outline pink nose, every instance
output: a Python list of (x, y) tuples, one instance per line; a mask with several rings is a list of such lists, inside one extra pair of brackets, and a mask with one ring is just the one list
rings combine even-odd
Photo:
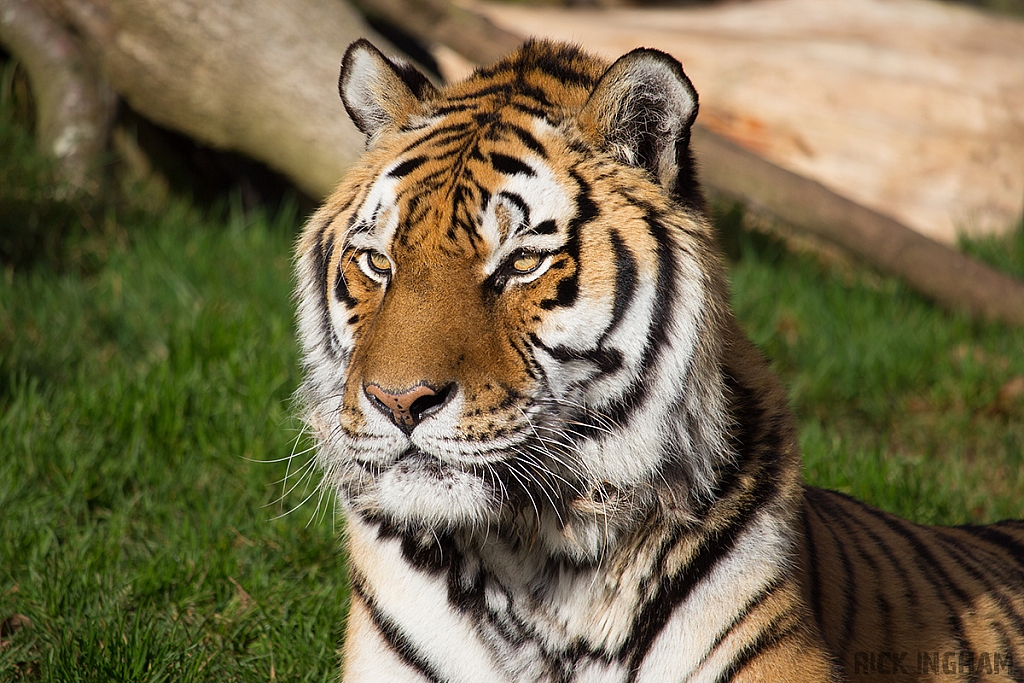
[(449, 390), (436, 391), (425, 384), (420, 384), (410, 389), (397, 393), (389, 392), (375, 384), (369, 384), (364, 387), (365, 392), (374, 404), (386, 414), (390, 411), (390, 417), (398, 426), (408, 430), (417, 425), (430, 409), (441, 405), (446, 401)]

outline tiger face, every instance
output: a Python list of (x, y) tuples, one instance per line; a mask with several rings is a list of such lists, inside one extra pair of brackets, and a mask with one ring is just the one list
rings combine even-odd
[(388, 59), (362, 40), (346, 53), (339, 89), (348, 112), (367, 137), (368, 152), (307, 226), (299, 248), (300, 327), (306, 374), (303, 395), (324, 471), (350, 511), (408, 529), (488, 529), (528, 517), (534, 528), (576, 548), (591, 547), (658, 493), (651, 481), (682, 478), (697, 499), (708, 488), (724, 429), (714, 422), (721, 393), (714, 378), (691, 370), (719, 354), (707, 329), (717, 323), (715, 288), (723, 289), (707, 223), (677, 188), (693, 173), (687, 143), (698, 96), (675, 61), (653, 50), (632, 52), (609, 68), (570, 47), (537, 42), (462, 83), (439, 91), (411, 67)]

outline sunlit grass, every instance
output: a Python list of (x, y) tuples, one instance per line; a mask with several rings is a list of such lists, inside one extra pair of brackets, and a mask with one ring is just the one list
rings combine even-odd
[(147, 221), (123, 226), (130, 243), (108, 254), (98, 271), (88, 276), (55, 273), (45, 262), (24, 271), (7, 271), (0, 293), (0, 592), (0, 619), (16, 613), (28, 616), (34, 626), (18, 631), (0, 651), (0, 676), (58, 681), (173, 680), (332, 680), (338, 667), (335, 655), (346, 598), (346, 575), (330, 501), (315, 497), (290, 514), (317, 480), (300, 481), (308, 455), (296, 458), (288, 485), (298, 484), (296, 493), (281, 502), (287, 463), (277, 461), (306, 446), (292, 417), (291, 397), (297, 381), (290, 297), (290, 250), (295, 228), (294, 215), (277, 222), (258, 215), (213, 222), (180, 201)]

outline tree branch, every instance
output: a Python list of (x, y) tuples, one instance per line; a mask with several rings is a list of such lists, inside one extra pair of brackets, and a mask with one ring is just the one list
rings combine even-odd
[(744, 201), (756, 211), (764, 212), (794, 227), (835, 244), (884, 271), (901, 277), (917, 291), (947, 307), (965, 309), (975, 317), (1020, 326), (1024, 325), (1024, 284), (908, 228), (899, 222), (838, 195), (820, 184), (779, 167), (698, 126), (692, 136), (693, 147), (702, 165), (701, 177), (706, 185), (719, 193)]
[(115, 93), (85, 56), (74, 37), (33, 0), (0, 0), (0, 41), (25, 67), (36, 103), (37, 119), (37, 138), (41, 149), (59, 160), (62, 176), (76, 189), (94, 192), (97, 187), (97, 169), (99, 157), (105, 150), (115, 110), (116, 100)]
[(497, 26), (488, 19), (474, 12), (461, 8), (446, 0), (352, 0), (357, 9), (371, 19), (384, 21), (430, 45), (439, 44), (447, 46), (468, 60), (480, 64), (488, 64), (516, 49), (524, 41), (521, 37)]

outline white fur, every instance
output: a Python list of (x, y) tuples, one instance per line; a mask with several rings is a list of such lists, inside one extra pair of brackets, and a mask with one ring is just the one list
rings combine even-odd
[(684, 603), (677, 607), (672, 617), (661, 631), (640, 668), (636, 683), (660, 683), (664, 681), (704, 680), (713, 681), (735, 656), (735, 649), (722, 647), (721, 657), (710, 663), (704, 661), (711, 653), (714, 642), (731, 624), (739, 607), (745, 604), (774, 579), (781, 570), (780, 558), (788, 557), (791, 543), (778, 527), (778, 522), (765, 513), (742, 534), (733, 550), (697, 585)]
[(350, 518), (348, 530), (352, 561), (355, 566), (368, 580), (375, 603), (388, 617), (401, 626), (403, 632), (417, 649), (427, 654), (447, 681), (471, 683), (512, 681), (495, 660), (494, 655), (480, 640), (475, 621), (452, 610), (448, 602), (447, 585), (443, 574), (436, 577), (410, 567), (402, 556), (400, 541), (376, 539), (376, 530), (359, 522), (357, 518)]
[[(479, 232), (486, 242), (490, 253), (484, 265), (484, 273), (490, 275), (515, 252), (522, 249), (544, 253), (556, 250), (562, 246), (564, 239), (561, 235), (514, 235), (515, 228), (524, 226), (513, 226), (513, 235), (503, 234), (499, 227), (496, 212), (499, 205), (504, 204), (514, 215), (519, 215), (520, 220), (524, 219), (515, 206), (502, 197), (502, 192), (511, 192), (523, 197), (529, 206), (529, 222), (533, 225), (552, 219), (563, 228), (571, 218), (573, 207), (560, 182), (548, 165), (537, 160), (531, 163), (536, 175), (532, 176), (518, 175), (509, 176), (503, 186), (495, 192), (489, 205), (483, 210), (479, 223)], [(521, 283), (537, 278), (540, 274), (536, 271), (527, 278), (518, 278)]]
[(345, 663), (344, 680), (348, 683), (429, 683), (427, 678), (401, 660), (397, 654), (389, 645), (378, 630), (368, 624), (358, 632), (349, 632), (349, 642), (347, 648), (350, 654)]

